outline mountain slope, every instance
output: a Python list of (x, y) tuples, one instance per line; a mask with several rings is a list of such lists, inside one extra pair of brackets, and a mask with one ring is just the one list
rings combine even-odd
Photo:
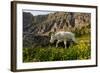
[[(37, 43), (41, 43), (44, 40), (44, 42), (47, 42), (43, 44), (49, 43), (50, 37), (49, 33), (50, 34), (52, 32), (67, 31), (69, 31), (75, 33), (76, 36), (84, 35), (85, 34), (89, 34), (90, 32), (91, 22), (90, 24), (91, 18), (91, 14), (89, 13), (82, 13), (76, 12), (78, 13), (70, 12), (58, 12), (52, 13), (45, 15), (39, 15), (35, 16), (30, 13), (24, 12), (23, 13), (23, 34), (24, 46), (30, 45), (29, 46), (34, 44), (37, 41), (35, 40), (38, 36), (39, 37)], [(44, 37), (46, 37), (42, 39), (40, 38)], [(47, 39), (45, 40), (43, 39)]]

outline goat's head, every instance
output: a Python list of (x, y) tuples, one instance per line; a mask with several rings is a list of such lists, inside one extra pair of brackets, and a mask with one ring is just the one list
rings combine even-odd
[(56, 39), (55, 34), (56, 33), (53, 33), (51, 34), (50, 43), (54, 43), (55, 39)]

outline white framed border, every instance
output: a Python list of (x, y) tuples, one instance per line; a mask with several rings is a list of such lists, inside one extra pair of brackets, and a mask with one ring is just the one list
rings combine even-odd
[[(77, 66), (75, 67), (80, 66), (78, 67), (83, 66), (96, 65), (96, 35), (93, 34), (96, 34), (96, 8), (80, 6), (81, 7), (67, 6), (69, 7), (65, 6), (61, 6), (57, 5), (59, 6), (51, 5), (37, 5), (33, 3), (34, 4), (30, 4), (24, 3), (26, 4), (22, 3), (22, 4), (20, 3), (18, 4), (16, 4), (16, 18), (17, 16), (16, 20), (17, 24), (16, 25), (17, 29), (16, 29), (17, 31), (16, 38), (17, 36), (16, 40), (17, 38), (16, 53), (17, 51), (16, 56), (17, 57), (16, 60), (17, 60), (16, 63), (17, 61), (16, 69), (20, 70), (20, 69), (24, 70), (22, 69), (34, 69), (49, 68), (64, 67), (73, 67)], [(22, 53), (23, 45), (22, 47), (23, 41), (22, 42), (23, 37), (22, 39), (23, 34), (22, 36), (23, 30), (22, 31), (23, 25), (23, 18), (22, 11), (23, 9), (34, 10), (42, 10), (53, 11), (57, 11), (76, 12), (91, 13), (91, 59), (85, 60), (81, 60), (65, 61), (56, 61), (52, 62), (54, 61), (50, 62), (51, 61), (47, 62), (35, 62), (27, 63), (23, 63), (22, 58), (23, 58)]]

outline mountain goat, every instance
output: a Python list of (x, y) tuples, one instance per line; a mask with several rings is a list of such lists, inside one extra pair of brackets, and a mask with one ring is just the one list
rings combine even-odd
[(67, 41), (70, 40), (74, 42), (75, 44), (76, 42), (75, 37), (73, 33), (69, 32), (59, 31), (61, 32), (58, 32), (54, 34), (51, 35), (50, 43), (54, 43), (55, 40), (57, 40), (56, 45), (57, 48), (59, 46), (57, 45), (61, 42), (64, 42), (65, 48), (66, 48)]

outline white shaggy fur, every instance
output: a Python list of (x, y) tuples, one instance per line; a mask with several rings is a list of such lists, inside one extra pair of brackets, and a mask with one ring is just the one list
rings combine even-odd
[(50, 42), (53, 43), (54, 43), (55, 40), (57, 40), (56, 45), (56, 47), (58, 47), (58, 43), (63, 42), (64, 42), (65, 47), (66, 49), (67, 40), (73, 40), (71, 41), (76, 42), (74, 34), (71, 32), (67, 32), (61, 31), (59, 32), (58, 32), (54, 34), (51, 35), (51, 37)]

